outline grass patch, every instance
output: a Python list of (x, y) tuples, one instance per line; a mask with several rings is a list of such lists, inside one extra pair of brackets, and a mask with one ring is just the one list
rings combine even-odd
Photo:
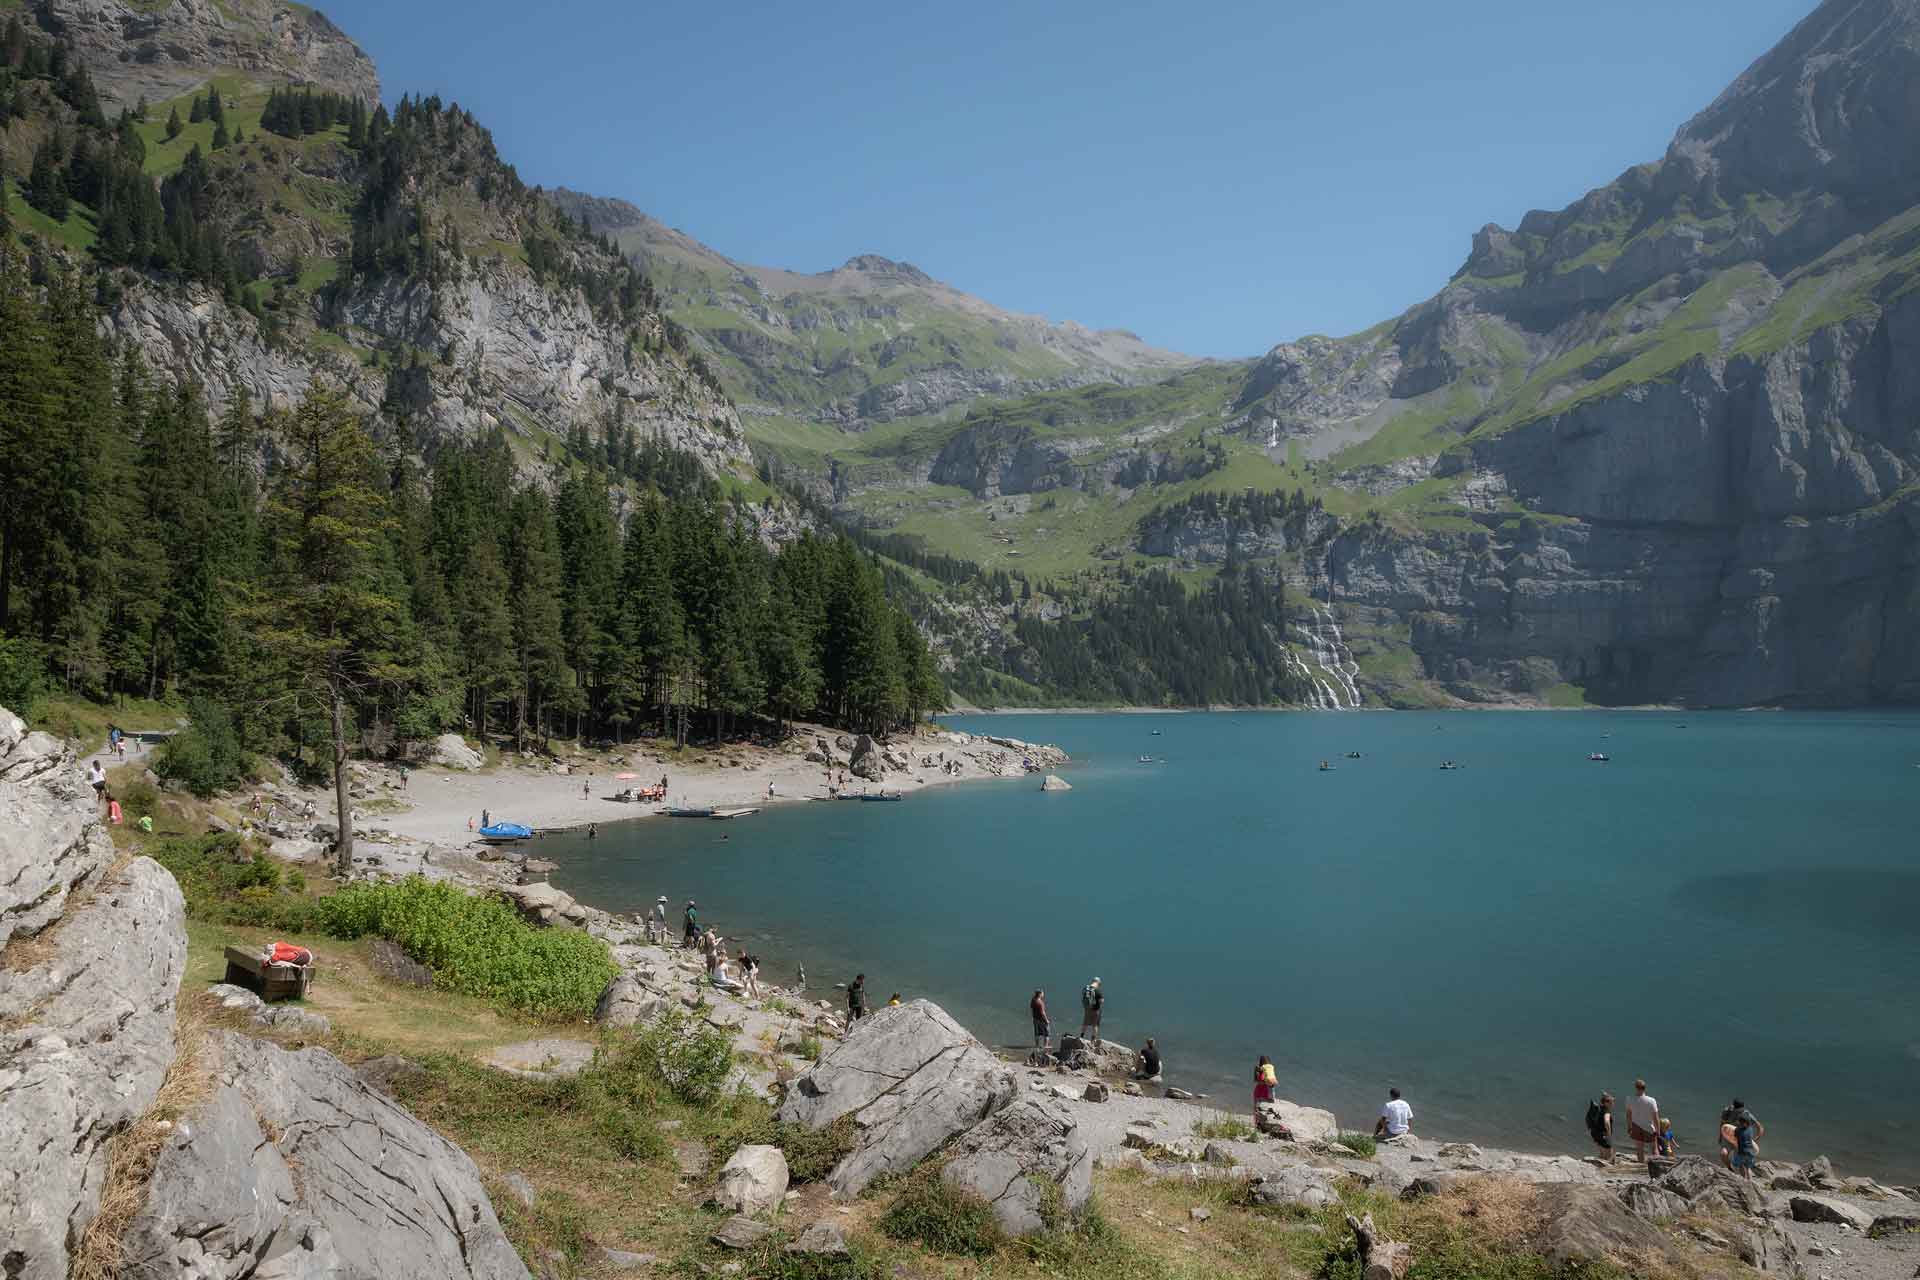
[(1558, 709), (1583, 709), (1592, 706), (1581, 686), (1564, 682), (1547, 687), (1540, 695), (1547, 706)]
[(1222, 1113), (1208, 1116), (1193, 1123), (1192, 1132), (1198, 1138), (1214, 1140), (1253, 1140), (1257, 1135), (1253, 1127), (1246, 1122)]
[(900, 1184), (892, 1202), (880, 1220), (881, 1231), (894, 1240), (914, 1243), (938, 1253), (983, 1258), (996, 1254), (1007, 1240), (988, 1202), (974, 1194), (948, 1185), (941, 1179), (938, 1162), (929, 1162), (905, 1178)]
[(1370, 1134), (1356, 1132), (1339, 1134), (1333, 1141), (1362, 1159), (1370, 1159), (1375, 1156), (1377, 1149), (1376, 1139)]
[(184, 721), (180, 708), (162, 702), (142, 699), (121, 699), (108, 705), (69, 695), (53, 695), (42, 699), (31, 721), (33, 726), (71, 743), (87, 753), (104, 749), (109, 725), (116, 724), (125, 729), (174, 729)]

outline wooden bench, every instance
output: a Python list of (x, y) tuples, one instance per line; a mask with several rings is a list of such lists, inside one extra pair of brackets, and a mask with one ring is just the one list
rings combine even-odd
[(227, 964), (224, 982), (254, 990), (266, 1000), (307, 997), (315, 965), (267, 964), (258, 955), (230, 945), (225, 950)]

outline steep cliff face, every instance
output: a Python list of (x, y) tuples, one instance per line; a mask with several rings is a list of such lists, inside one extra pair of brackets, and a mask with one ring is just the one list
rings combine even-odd
[[(1306, 577), (1368, 624), (1409, 637), (1427, 678), (1460, 698), (1523, 697), (1572, 683), (1600, 702), (1827, 705), (1920, 699), (1912, 651), (1920, 442), (1920, 165), (1902, 139), (1920, 124), (1920, 1), (1828, 0), (1677, 135), (1663, 160), (1635, 168), (1559, 213), (1530, 212), (1514, 231), (1486, 226), (1449, 287), (1387, 326), (1347, 339), (1286, 344), (1253, 366), (1237, 402), (1249, 433), (1296, 438), (1332, 484), (1388, 506), (1417, 492), (1440, 501), (1444, 520), (1392, 519), (1351, 526), (1300, 560)], [(1194, 540), (1198, 530), (1161, 536), (1172, 547)]]
[(45, 23), (71, 40), (87, 62), (103, 95), (117, 105), (131, 106), (144, 97), (156, 102), (184, 93), (218, 73), (237, 72), (268, 80), (313, 86), (373, 103), (379, 100), (380, 83), (373, 61), (316, 9), (282, 0), (166, 0), (160, 5), (119, 0), (41, 0)]

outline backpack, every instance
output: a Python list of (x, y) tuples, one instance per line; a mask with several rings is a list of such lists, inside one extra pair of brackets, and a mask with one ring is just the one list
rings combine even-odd
[(1586, 1114), (1586, 1124), (1591, 1135), (1597, 1139), (1605, 1136), (1604, 1113), (1598, 1101), (1590, 1101)]
[(1277, 1077), (1273, 1064), (1269, 1063), (1261, 1066), (1260, 1071), (1261, 1082), (1269, 1086), (1277, 1085)]
[(1094, 1008), (1096, 993), (1095, 988), (1090, 984), (1083, 988), (1082, 997), (1083, 1008), (1088, 1009)]

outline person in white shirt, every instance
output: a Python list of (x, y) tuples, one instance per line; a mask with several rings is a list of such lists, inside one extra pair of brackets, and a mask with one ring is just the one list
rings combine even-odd
[(1660, 1114), (1657, 1100), (1647, 1093), (1647, 1084), (1642, 1078), (1634, 1081), (1635, 1096), (1627, 1103), (1629, 1132), (1636, 1145), (1636, 1157), (1644, 1162), (1650, 1149), (1657, 1152), (1660, 1127)]
[(667, 897), (661, 894), (657, 899), (648, 922), (648, 942), (664, 945), (668, 938), (667, 925)]
[(1397, 1087), (1389, 1089), (1389, 1101), (1382, 1106), (1376, 1125), (1375, 1137), (1391, 1139), (1401, 1137), (1409, 1132), (1413, 1113), (1409, 1105), (1401, 1097), (1400, 1092)]

